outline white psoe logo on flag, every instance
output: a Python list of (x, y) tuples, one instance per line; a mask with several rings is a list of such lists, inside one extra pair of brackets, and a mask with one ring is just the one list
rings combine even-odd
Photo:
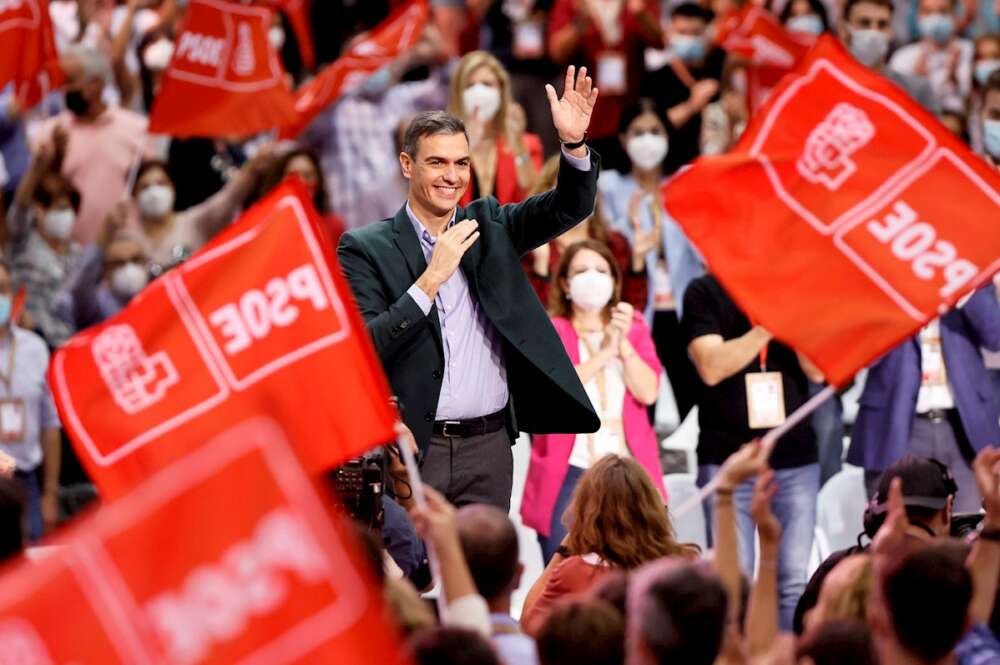
[(240, 76), (248, 76), (254, 72), (256, 67), (254, 48), (252, 41), (252, 29), (248, 22), (240, 22), (237, 29), (237, 41), (235, 53), (232, 66), (235, 73)]
[(160, 401), (170, 386), (178, 383), (179, 375), (168, 355), (163, 350), (147, 356), (133, 328), (128, 325), (113, 325), (100, 333), (94, 340), (92, 346), (93, 355), (101, 376), (116, 402), (126, 413), (134, 414)]
[(797, 161), (797, 171), (809, 182), (822, 185), (831, 191), (835, 191), (858, 169), (851, 156), (866, 145), (875, 136), (875, 128), (864, 111), (847, 103), (842, 102), (836, 105), (822, 122), (811, 131), (806, 140), (803, 153)]
[(0, 624), (0, 643), (3, 647), (0, 651), (0, 665), (51, 665), (52, 661), (45, 647), (35, 629), (27, 622), (20, 619), (10, 619)]

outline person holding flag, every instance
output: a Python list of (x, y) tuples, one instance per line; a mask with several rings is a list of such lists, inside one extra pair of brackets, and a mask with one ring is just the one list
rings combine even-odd
[(598, 93), (585, 69), (568, 68), (562, 99), (552, 86), (546, 86), (554, 126), (562, 143), (563, 162), (556, 188), (516, 204), (500, 206), (494, 198), (477, 199), (465, 207), (458, 207), (471, 178), (469, 144), (461, 119), (441, 111), (418, 114), (407, 129), (398, 162), (409, 183), (408, 200), (393, 218), (350, 231), (341, 238), (337, 253), (393, 389), (406, 408), (406, 422), (420, 446), (423, 478), (457, 505), (480, 502), (509, 510), (513, 478), (512, 444), (518, 431), (579, 433), (597, 431), (600, 423), (574, 369), (520, 265), (520, 257), (579, 223), (594, 211), (600, 158), (586, 146), (587, 131)]

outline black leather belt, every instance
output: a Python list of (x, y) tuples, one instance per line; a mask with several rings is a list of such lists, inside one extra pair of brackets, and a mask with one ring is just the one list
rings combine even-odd
[(929, 411), (917, 413), (917, 417), (929, 420), (933, 422), (943, 422), (949, 420), (951, 412), (955, 410), (952, 409), (930, 409)]
[(481, 435), (498, 431), (504, 426), (505, 410), (501, 410), (493, 414), (481, 417), (462, 420), (456, 420), (434, 421), (433, 434), (452, 438), (464, 438)]

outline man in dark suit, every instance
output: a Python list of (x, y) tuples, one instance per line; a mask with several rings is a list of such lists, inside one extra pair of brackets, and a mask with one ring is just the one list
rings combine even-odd
[(583, 67), (577, 77), (569, 66), (563, 98), (558, 98), (552, 86), (546, 86), (554, 125), (562, 143), (562, 163), (556, 188), (517, 204), (500, 206), (494, 198), (478, 199), (464, 208), (458, 206), (471, 178), (468, 140), (461, 120), (440, 110), (417, 115), (409, 126), (399, 158), (402, 172), (409, 182), (408, 200), (394, 217), (350, 232), (341, 237), (338, 255), (391, 384), (405, 408), (405, 420), (420, 447), (422, 477), (455, 504), (488, 503), (509, 510), (513, 471), (511, 446), (519, 430), (542, 433), (594, 432), (601, 425), (569, 359), (521, 268), (519, 257), (575, 226), (593, 212), (600, 158), (583, 143), (598, 92)]

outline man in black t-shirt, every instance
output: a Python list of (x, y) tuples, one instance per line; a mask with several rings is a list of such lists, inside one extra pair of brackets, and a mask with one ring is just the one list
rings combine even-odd
[(670, 174), (699, 156), (703, 109), (711, 102), (717, 99), (726, 52), (712, 45), (706, 32), (713, 17), (712, 12), (695, 3), (684, 2), (673, 9), (667, 37), (674, 60), (644, 77), (640, 86), (640, 96), (653, 99), (667, 126), (670, 149), (664, 163), (665, 173)]
[[(718, 473), (721, 463), (741, 445), (763, 435), (770, 428), (778, 425), (808, 399), (808, 379), (822, 381), (822, 375), (809, 361), (786, 346), (773, 340), (766, 330), (749, 322), (714, 277), (708, 274), (693, 281), (684, 293), (682, 326), (688, 343), (688, 352), (704, 384), (699, 399), (698, 484), (703, 487)], [(781, 629), (790, 630), (795, 607), (804, 588), (816, 517), (816, 499), (819, 488), (816, 439), (808, 418), (779, 439), (769, 460), (779, 488), (771, 506), (782, 526), (778, 567)], [(746, 575), (753, 575), (755, 526), (749, 512), (752, 490), (752, 480), (733, 489), (741, 564)], [(712, 522), (710, 500), (704, 504), (709, 526)]]

